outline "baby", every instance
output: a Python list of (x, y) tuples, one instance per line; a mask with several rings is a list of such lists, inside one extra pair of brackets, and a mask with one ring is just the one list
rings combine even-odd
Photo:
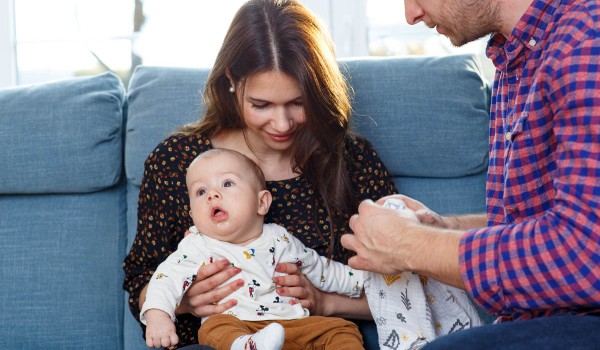
[(362, 349), (362, 336), (354, 323), (340, 318), (313, 316), (298, 303), (289, 303), (292, 299), (277, 295), (273, 278), (279, 274), (275, 270), (277, 263), (295, 263), (315, 287), (327, 292), (333, 292), (358, 298), (363, 290), (364, 273), (318, 255), (315, 251), (306, 247), (282, 227), (274, 224), (263, 224), (272, 199), (271, 194), (266, 188), (264, 174), (252, 160), (237, 152), (224, 149), (213, 149), (198, 156), (189, 166), (186, 177), (190, 200), (190, 212), (194, 225), (175, 251), (156, 270), (149, 284), (146, 297), (140, 316), (142, 322), (146, 324), (146, 342), (149, 347), (173, 347), (178, 341), (174, 324), (175, 310), (187, 289), (192, 283), (199, 268), (219, 259), (227, 259), (242, 272), (231, 279), (243, 278), (246, 284), (221, 302), (236, 298), (237, 304), (222, 314), (202, 318), (202, 324), (198, 334), (200, 343), (219, 349), (280, 349), (288, 343), (307, 348)]

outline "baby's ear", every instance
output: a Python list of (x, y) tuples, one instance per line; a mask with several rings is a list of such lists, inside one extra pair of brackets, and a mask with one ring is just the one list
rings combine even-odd
[(260, 215), (266, 215), (270, 207), (272, 201), (272, 197), (271, 193), (267, 190), (263, 190), (258, 193), (258, 202), (259, 200), (258, 213)]

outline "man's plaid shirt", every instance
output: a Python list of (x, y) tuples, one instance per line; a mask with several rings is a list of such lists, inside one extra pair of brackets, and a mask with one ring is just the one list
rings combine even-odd
[(460, 240), (461, 269), (467, 288), (479, 304), (500, 317), (500, 321), (522, 319), (559, 313), (600, 314), (600, 23), (600, 0), (534, 0), (509, 37), (496, 34), (490, 39), (487, 52), (497, 69), (492, 95), (490, 134), (490, 155), (487, 188), (487, 204), (488, 228), (470, 231)]

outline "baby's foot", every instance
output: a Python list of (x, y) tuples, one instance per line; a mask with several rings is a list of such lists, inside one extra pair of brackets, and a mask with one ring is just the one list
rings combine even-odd
[(231, 350), (281, 350), (284, 342), (285, 334), (284, 328), (279, 323), (272, 323), (256, 333), (244, 335), (237, 338), (231, 346)]

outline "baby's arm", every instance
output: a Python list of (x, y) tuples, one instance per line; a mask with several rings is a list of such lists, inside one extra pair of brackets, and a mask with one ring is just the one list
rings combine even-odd
[(146, 322), (146, 345), (151, 348), (158, 348), (175, 346), (178, 342), (178, 337), (176, 333), (176, 329), (174, 323), (166, 312), (156, 309), (150, 309), (145, 312)]
[(178, 340), (174, 323), (175, 319), (175, 310), (181, 301), (183, 295), (193, 282), (199, 267), (201, 253), (200, 248), (195, 246), (196, 237), (190, 235), (180, 242), (177, 251), (169, 255), (165, 261), (158, 266), (148, 285), (146, 296), (140, 315), (140, 321), (147, 325), (146, 334), (146, 342), (149, 347), (167, 347), (177, 344)]
[(306, 247), (297, 239), (290, 234), (290, 252), (300, 270), (311, 282), (316, 287), (322, 291), (327, 292), (333, 292), (356, 298), (360, 297), (363, 289), (364, 279), (364, 272), (359, 270), (355, 270), (348, 266), (319, 255), (316, 251)]

